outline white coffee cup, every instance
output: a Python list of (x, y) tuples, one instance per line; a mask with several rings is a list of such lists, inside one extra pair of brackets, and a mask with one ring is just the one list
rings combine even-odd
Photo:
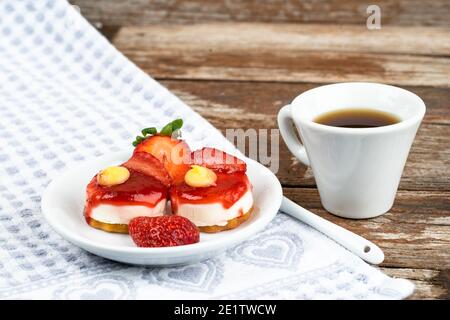
[[(385, 213), (392, 207), (405, 163), (411, 146), (426, 109), (423, 100), (413, 93), (394, 86), (372, 83), (354, 82), (356, 83), (343, 83), (321, 86), (305, 92), (296, 97), (291, 104), (283, 107), (278, 114), (278, 123), (281, 134), (290, 151), (305, 165), (311, 166), (319, 192), (323, 207), (329, 212), (342, 217), (358, 219), (375, 217)], [(330, 111), (349, 108), (366, 108), (384, 111), (395, 115), (402, 120), (392, 125), (370, 128), (346, 128), (329, 126), (313, 122), (316, 117)], [(297, 128), (303, 144), (298, 140), (292, 121)]]

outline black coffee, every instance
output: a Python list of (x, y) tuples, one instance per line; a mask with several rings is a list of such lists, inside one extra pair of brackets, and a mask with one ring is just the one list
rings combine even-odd
[(368, 128), (386, 126), (395, 124), (401, 121), (400, 118), (393, 114), (378, 110), (366, 108), (349, 108), (347, 109), (342, 109), (329, 112), (320, 115), (314, 119), (314, 122), (325, 125), (337, 127), (356, 128)]

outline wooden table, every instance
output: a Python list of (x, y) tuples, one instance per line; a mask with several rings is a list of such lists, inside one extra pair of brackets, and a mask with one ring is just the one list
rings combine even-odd
[(107, 36), (120, 50), (140, 67), (161, 82), (220, 129), (231, 128), (276, 128), (276, 115), (279, 108), (293, 99), (299, 93), (324, 83), (348, 81), (373, 81), (398, 85), (416, 93), (423, 98), (427, 106), (427, 112), (410, 153), (394, 206), (389, 213), (374, 219), (359, 221), (341, 219), (325, 212), (321, 206), (311, 171), (296, 160), (281, 141), (279, 178), (288, 197), (314, 212), (379, 244), (386, 254), (385, 261), (380, 268), (389, 275), (411, 279), (418, 287), (412, 298), (450, 298), (450, 21), (450, 2), (446, 0), (429, 1), (413, 0), (382, 0), (377, 2), (381, 9), (382, 30), (367, 30), (366, 25), (366, 4), (357, 0), (270, 1), (208, 0), (181, 1), (119, 0), (74, 0), (83, 14)]

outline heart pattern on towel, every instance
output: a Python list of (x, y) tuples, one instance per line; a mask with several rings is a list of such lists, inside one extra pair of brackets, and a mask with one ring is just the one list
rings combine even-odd
[(93, 277), (80, 283), (75, 279), (69, 283), (67, 283), (62, 286), (57, 288), (53, 293), (53, 299), (76, 300), (117, 300), (126, 299), (134, 296), (135, 292), (134, 285), (123, 276), (111, 275), (102, 275)]
[(291, 218), (284, 213), (280, 212), (278, 212), (278, 213), (275, 217), (266, 228), (267, 229), (272, 229), (281, 225), (286, 222), (290, 222), (291, 220)]
[(223, 276), (222, 266), (219, 258), (214, 260), (209, 260), (191, 265), (161, 269), (147, 269), (143, 271), (142, 277), (152, 283), (182, 290), (202, 292), (212, 292), (219, 283)]
[(180, 270), (177, 270), (169, 271), (167, 275), (170, 278), (174, 280), (184, 282), (188, 282), (192, 284), (200, 284), (204, 282), (206, 277), (210, 270), (206, 270), (200, 266), (188, 266)]
[(106, 288), (102, 288), (98, 290), (91, 293), (92, 292), (86, 292), (81, 294), (80, 297), (81, 300), (111, 300), (115, 298), (115, 296), (114, 291), (111, 290)]
[(229, 255), (233, 260), (265, 267), (282, 268), (290, 269), (295, 268), (298, 264), (299, 260), (303, 253), (303, 247), (301, 239), (296, 234), (287, 232), (278, 231), (278, 232), (266, 234), (261, 234), (251, 240), (238, 245), (235, 249), (229, 251)]

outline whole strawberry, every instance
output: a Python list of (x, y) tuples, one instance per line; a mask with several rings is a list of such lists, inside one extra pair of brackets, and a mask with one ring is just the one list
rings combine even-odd
[(185, 245), (199, 242), (199, 232), (196, 226), (189, 220), (183, 217), (174, 215), (174, 216), (142, 217), (138, 217), (131, 220), (129, 224), (129, 233), (138, 247), (164, 247)]

